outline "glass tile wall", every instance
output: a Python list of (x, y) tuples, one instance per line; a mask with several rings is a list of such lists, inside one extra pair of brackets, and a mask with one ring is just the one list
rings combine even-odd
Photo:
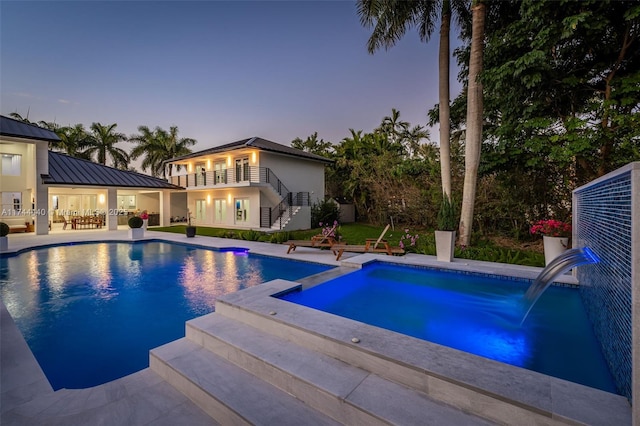
[(627, 166), (621, 174), (611, 173), (610, 177), (578, 189), (574, 193), (574, 247), (590, 247), (601, 259), (599, 263), (577, 268), (577, 277), (580, 283), (581, 294), (596, 335), (601, 343), (603, 351), (620, 392), (628, 398), (632, 399), (632, 290), (633, 282), (632, 267), (634, 260), (638, 262), (639, 253), (632, 253), (633, 220), (638, 221), (640, 213), (633, 211), (633, 191), (639, 192), (640, 188), (633, 188), (632, 169)]

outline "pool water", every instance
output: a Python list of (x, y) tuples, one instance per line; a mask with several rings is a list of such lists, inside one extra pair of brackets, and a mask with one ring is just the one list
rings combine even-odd
[(552, 286), (542, 295), (521, 327), (520, 323), (527, 308), (522, 302), (530, 281), (501, 278), (375, 263), (362, 269), (308, 289), (278, 296), (285, 300), (492, 359), (610, 392), (617, 393), (616, 387), (586, 314), (577, 289)]
[(67, 245), (33, 250), (12, 257), (0, 256), (0, 295), (54, 389), (67, 388), (86, 388), (110, 381), (147, 367), (149, 362), (149, 350), (184, 336), (185, 321), (212, 312), (216, 297), (278, 278), (294, 280), (327, 270), (329, 266), (267, 257), (232, 251), (223, 252), (164, 242), (106, 243)]

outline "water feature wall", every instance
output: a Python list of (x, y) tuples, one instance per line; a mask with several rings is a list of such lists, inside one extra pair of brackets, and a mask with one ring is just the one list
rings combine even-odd
[(573, 194), (573, 247), (590, 247), (601, 259), (600, 263), (577, 267), (577, 277), (581, 286), (581, 294), (596, 335), (602, 344), (603, 350), (619, 389), (634, 404), (634, 424), (640, 425), (640, 317), (640, 162), (634, 162), (575, 190)]

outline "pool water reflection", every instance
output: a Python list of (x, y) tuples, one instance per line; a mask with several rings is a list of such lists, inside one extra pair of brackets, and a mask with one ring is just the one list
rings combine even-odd
[(138, 242), (65, 245), (33, 250), (14, 256), (0, 257), (0, 295), (54, 389), (67, 388), (85, 388), (107, 382), (148, 367), (148, 350), (184, 336), (185, 321), (213, 311), (216, 297), (278, 278), (294, 280), (330, 269), (324, 265), (247, 254), (246, 251), (220, 251), (163, 242)]

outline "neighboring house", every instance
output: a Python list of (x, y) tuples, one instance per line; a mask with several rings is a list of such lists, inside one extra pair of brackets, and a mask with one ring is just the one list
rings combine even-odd
[(163, 180), (138, 173), (120, 170), (48, 150), (48, 143), (60, 141), (58, 136), (52, 131), (0, 115), (0, 179), (1, 209), (0, 220), (16, 227), (22, 224), (27, 232), (34, 231), (39, 235), (48, 234), (51, 224), (68, 221), (75, 217), (94, 217), (103, 219), (83, 223), (83, 227), (96, 227), (98, 223), (103, 230), (115, 230), (120, 225), (126, 225), (129, 216), (141, 210), (147, 210), (150, 214), (149, 224), (169, 225), (172, 210), (186, 214), (185, 198), (178, 195), (172, 198), (172, 192), (183, 189)]
[(196, 224), (207, 226), (228, 227), (246, 229), (268, 228), (276, 230), (286, 230), (307, 229), (311, 227), (311, 205), (324, 199), (324, 180), (325, 166), (333, 162), (329, 159), (260, 138), (253, 137), (172, 159), (166, 162), (166, 171), (170, 183), (186, 188), (188, 208)]

